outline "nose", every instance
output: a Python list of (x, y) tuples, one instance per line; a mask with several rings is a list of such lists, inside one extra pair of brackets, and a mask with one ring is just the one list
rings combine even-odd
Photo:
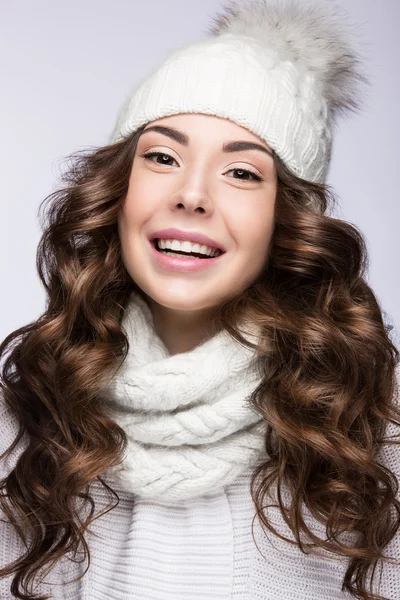
[(193, 212), (206, 213), (209, 217), (214, 211), (214, 205), (209, 190), (209, 178), (207, 174), (208, 169), (205, 163), (195, 165), (191, 167), (187, 166), (183, 175), (179, 179), (178, 188), (172, 199), (172, 208), (181, 210), (185, 209), (189, 213)]

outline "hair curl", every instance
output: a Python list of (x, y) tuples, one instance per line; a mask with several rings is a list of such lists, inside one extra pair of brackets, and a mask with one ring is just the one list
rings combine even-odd
[[(257, 280), (244, 292), (218, 307), (214, 322), (247, 346), (237, 324), (243, 317), (261, 326), (262, 335), (258, 350), (263, 379), (252, 395), (252, 403), (268, 423), (265, 444), (269, 459), (254, 472), (250, 490), (262, 523), (282, 539), (286, 539), (274, 529), (262, 507), (270, 489), (277, 489), (278, 506), (297, 543), (303, 551), (316, 547), (350, 558), (342, 588), (362, 600), (381, 599), (372, 592), (372, 582), (377, 563), (385, 558), (382, 551), (400, 528), (400, 506), (396, 476), (378, 460), (389, 424), (399, 425), (400, 413), (394, 402), (399, 353), (389, 336), (392, 327), (385, 324), (377, 299), (363, 277), (367, 268), (367, 252), (362, 235), (353, 225), (327, 215), (336, 198), (327, 185), (307, 182), (293, 175), (276, 156), (278, 183), (275, 227), (268, 264)], [(125, 269), (122, 259), (117, 226), (118, 213), (126, 194), (137, 142), (143, 127), (123, 141), (87, 152), (76, 152), (69, 168), (61, 177), (67, 185), (46, 197), (50, 204), (37, 253), (37, 270), (49, 298), (41, 318), (9, 334), (0, 345), (0, 358), (9, 350), (1, 373), (4, 401), (19, 423), (19, 433), (2, 458), (9, 456), (23, 437), (28, 441), (11, 472), (0, 483), (0, 507), (26, 546), (25, 554), (0, 571), (0, 577), (14, 575), (10, 589), (15, 598), (47, 600), (49, 596), (37, 596), (28, 590), (41, 572), (69, 553), (82, 552), (90, 565), (90, 555), (84, 534), (92, 521), (117, 506), (118, 495), (101, 476), (121, 460), (126, 443), (125, 432), (103, 412), (98, 401), (104, 376), (113, 373), (126, 355), (129, 345), (119, 323), (132, 290), (141, 293)], [(89, 486), (96, 480), (106, 488), (111, 501), (107, 509), (97, 514)], [(326, 528), (327, 540), (318, 537), (308, 527), (302, 512), (303, 504)], [(357, 533), (358, 543), (348, 546), (339, 539), (342, 531)], [(291, 494), (290, 508), (284, 505), (281, 492), (285, 485)], [(90, 509), (83, 520), (78, 500)], [(310, 544), (301, 540), (301, 534), (307, 534)]]

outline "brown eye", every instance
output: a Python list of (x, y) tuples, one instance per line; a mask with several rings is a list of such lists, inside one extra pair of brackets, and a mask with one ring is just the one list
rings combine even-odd
[(150, 159), (153, 157), (161, 157), (162, 160), (160, 161), (157, 160), (152, 162), (157, 162), (157, 164), (162, 164), (168, 166), (169, 166), (168, 161), (170, 160), (174, 161), (175, 159), (169, 155), (164, 153), (154, 151), (154, 152), (145, 153), (140, 155), (141, 157)]
[(250, 176), (252, 177), (254, 181), (261, 181), (263, 180), (260, 176), (253, 172), (248, 170), (236, 168), (226, 172), (228, 173), (233, 171), (236, 172), (239, 176), (233, 178), (239, 179), (245, 181), (251, 181), (251, 179), (246, 176)]

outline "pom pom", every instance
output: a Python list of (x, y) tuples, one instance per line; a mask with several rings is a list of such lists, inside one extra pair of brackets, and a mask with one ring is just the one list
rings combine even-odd
[(360, 83), (369, 83), (360, 68), (361, 62), (359, 44), (345, 15), (339, 8), (326, 0), (322, 3), (317, 0), (242, 0), (241, 2), (233, 1), (227, 3), (219, 14), (213, 17), (213, 23), (207, 30), (210, 35), (217, 36), (226, 33), (250, 36), (262, 44), (265, 48), (274, 50), (282, 60), (288, 60), (297, 65), (300, 70), (313, 73), (320, 90), (327, 102), (331, 117), (339, 113), (358, 110), (362, 104), (362, 94), (360, 90)]

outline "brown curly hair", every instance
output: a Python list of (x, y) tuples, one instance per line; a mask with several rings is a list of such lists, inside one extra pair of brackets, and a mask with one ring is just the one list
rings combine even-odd
[[(400, 442), (385, 440), (388, 424), (400, 425), (400, 412), (395, 402), (396, 384), (395, 370), (400, 354), (389, 335), (393, 326), (385, 325), (379, 303), (364, 277), (368, 265), (365, 241), (355, 226), (328, 215), (335, 205), (335, 195), (327, 185), (307, 182), (295, 176), (275, 157), (278, 180), (275, 227), (268, 264), (252, 286), (219, 307), (214, 322), (247, 346), (237, 325), (243, 317), (260, 326), (262, 334), (258, 350), (263, 379), (251, 397), (254, 407), (267, 420), (265, 447), (270, 458), (253, 473), (251, 494), (264, 527), (278, 535), (263, 508), (269, 490), (276, 489), (279, 509), (303, 552), (315, 546), (349, 558), (342, 588), (361, 600), (377, 600), (371, 585), (377, 565), (384, 559), (384, 549), (400, 527), (400, 506), (397, 477), (378, 459), (382, 444)], [(101, 476), (121, 460), (126, 443), (125, 432), (104, 413), (98, 401), (105, 376), (112, 376), (125, 357), (129, 346), (119, 323), (132, 290), (140, 291), (123, 266), (117, 226), (118, 214), (127, 191), (133, 159), (143, 127), (127, 138), (109, 146), (75, 153), (62, 179), (66, 185), (48, 196), (49, 205), (37, 254), (37, 270), (49, 298), (41, 318), (9, 334), (0, 345), (0, 358), (8, 352), (0, 375), (4, 402), (19, 422), (19, 434), (1, 458), (9, 456), (22, 438), (28, 440), (13, 469), (0, 482), (0, 507), (27, 548), (21, 557), (0, 570), (0, 577), (14, 575), (10, 591), (16, 599), (47, 599), (28, 590), (44, 568), (48, 568), (64, 556), (81, 550), (90, 565), (90, 555), (84, 534), (92, 521), (114, 508), (120, 499)], [(105, 487), (111, 500), (106, 510), (98, 513), (89, 487), (95, 480)], [(314, 535), (303, 518), (302, 506), (326, 527), (327, 540)], [(340, 537), (343, 531), (357, 534), (357, 542), (347, 546)], [(290, 507), (285, 505), (281, 492), (285, 485), (291, 495)], [(83, 519), (78, 500), (90, 510)]]

